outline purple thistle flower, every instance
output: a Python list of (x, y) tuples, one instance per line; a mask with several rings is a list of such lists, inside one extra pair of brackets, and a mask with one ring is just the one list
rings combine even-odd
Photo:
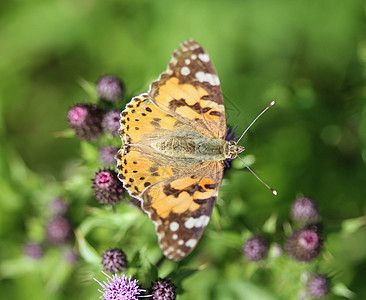
[(120, 272), (127, 267), (127, 259), (126, 255), (121, 249), (115, 248), (114, 249), (110, 249), (104, 252), (103, 256), (102, 257), (102, 263), (104, 270), (109, 272), (112, 273), (118, 273)]
[(43, 256), (44, 252), (43, 248), (40, 243), (29, 242), (25, 244), (24, 249), (24, 253), (29, 257), (36, 260), (41, 258)]
[(69, 220), (63, 217), (59, 216), (50, 221), (47, 226), (46, 230), (47, 234), (47, 238), (50, 243), (56, 245), (64, 244), (71, 240), (72, 234), (72, 227)]
[(170, 279), (166, 279), (158, 278), (158, 279), (151, 283), (150, 290), (152, 296), (154, 300), (172, 300), (176, 299), (177, 292), (176, 291), (176, 286), (172, 283)]
[(95, 173), (95, 176), (93, 180), (93, 185), (92, 187), (94, 191), (96, 197), (100, 203), (105, 204), (115, 204), (122, 200), (124, 192), (122, 184), (117, 177), (117, 173), (111, 170), (105, 169), (101, 169)]
[(112, 277), (103, 272), (102, 273), (108, 277), (107, 282), (103, 281), (101, 284), (98, 280), (94, 278), (95, 281), (99, 283), (103, 290), (98, 289), (98, 291), (102, 293), (100, 299), (109, 300), (137, 300), (141, 293), (146, 291), (137, 286), (138, 280), (131, 280), (131, 276), (127, 277), (124, 273), (121, 278), (116, 274), (112, 276)]
[(74, 264), (79, 260), (79, 256), (77, 252), (74, 250), (70, 248), (68, 248), (64, 250), (63, 255), (63, 259), (69, 263), (73, 265)]
[(303, 224), (308, 224), (316, 222), (319, 218), (319, 214), (317, 206), (315, 202), (309, 198), (301, 197), (294, 201), (292, 205), (291, 212), (291, 216), (294, 221)]
[(102, 123), (102, 127), (104, 131), (109, 133), (114, 136), (118, 136), (119, 135), (120, 123), (120, 111), (118, 110), (109, 110), (111, 111), (106, 112), (103, 118)]
[(68, 208), (68, 204), (62, 199), (60, 198), (56, 198), (51, 202), (49, 207), (51, 212), (55, 215), (63, 215), (67, 212)]
[(329, 280), (324, 276), (320, 274), (313, 274), (310, 278), (307, 283), (307, 288), (310, 295), (315, 298), (321, 298), (327, 294), (329, 290)]
[(100, 109), (93, 105), (85, 104), (77, 104), (69, 110), (68, 115), (68, 121), (70, 126), (74, 131), (77, 136), (83, 139), (88, 140), (92, 140), (98, 138), (101, 133), (102, 129), (101, 125), (102, 119), (102, 113)]
[(285, 248), (289, 256), (296, 260), (301, 261), (307, 262), (312, 260), (319, 255), (321, 249), (323, 245), (321, 236), (316, 226), (312, 226), (311, 228), (306, 229), (302, 229), (294, 232), (291, 236), (286, 239)]
[(100, 78), (97, 83), (96, 87), (98, 95), (99, 98), (111, 102), (115, 102), (121, 99), (124, 95), (125, 90), (123, 82), (117, 77), (112, 75), (108, 75)]
[(251, 238), (246, 241), (243, 247), (243, 251), (247, 258), (251, 261), (258, 261), (264, 259), (267, 255), (269, 249), (269, 245), (268, 241), (264, 238), (260, 236), (256, 236)]
[(112, 146), (104, 146), (99, 149), (99, 159), (101, 163), (105, 166), (114, 166), (116, 165), (116, 161), (115, 156), (118, 151), (119, 148)]
[(235, 132), (238, 126), (237, 124), (235, 127), (233, 127), (227, 126), (227, 129), (225, 139), (227, 141), (236, 141), (237, 137), (236, 138)]

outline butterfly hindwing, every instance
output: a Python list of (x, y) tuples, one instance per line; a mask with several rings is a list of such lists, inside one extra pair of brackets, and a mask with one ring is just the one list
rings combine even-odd
[(179, 261), (194, 249), (207, 225), (221, 185), (223, 170), (223, 162), (207, 162), (199, 166), (196, 166), (188, 172), (174, 176), (158, 183), (145, 190), (142, 195), (143, 199), (143, 203), (142, 207), (148, 214), (155, 224), (159, 241), (159, 245), (165, 256), (173, 260)]

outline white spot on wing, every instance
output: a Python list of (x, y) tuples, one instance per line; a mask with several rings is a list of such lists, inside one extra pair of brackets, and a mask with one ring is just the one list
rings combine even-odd
[(216, 74), (206, 73), (200, 71), (195, 74), (195, 75), (197, 79), (201, 82), (207, 82), (212, 85), (219, 85), (220, 83), (218, 76)]
[(200, 53), (198, 56), (200, 60), (202, 60), (204, 62), (209, 62), (210, 60), (209, 56), (205, 53)]
[(196, 219), (192, 217), (190, 217), (184, 224), (187, 229), (190, 229), (194, 227), (196, 222)]
[(210, 220), (210, 217), (208, 216), (202, 216), (203, 219), (202, 224), (203, 226), (207, 226)]
[(170, 247), (165, 251), (164, 252), (165, 257), (166, 256), (170, 256), (171, 253), (175, 251), (175, 248), (171, 246), (172, 247)]
[(195, 247), (197, 243), (197, 239), (190, 239), (184, 244), (188, 247), (192, 247), (191, 248)]
[(172, 252), (176, 249), (172, 246), (168, 248), (167, 251), (168, 252)]
[(184, 241), (183, 240), (179, 240), (178, 243), (178, 245), (183, 245), (184, 243)]
[(206, 77), (204, 72), (200, 71), (198, 72), (197, 72), (195, 76), (196, 76), (197, 79), (201, 82), (206, 81)]
[(194, 218), (192, 217), (187, 220), (186, 221), (184, 224), (187, 229), (190, 229), (194, 227), (198, 228), (201, 227), (205, 227), (209, 223), (210, 217), (206, 215), (203, 215), (198, 218)]
[(178, 230), (179, 226), (180, 225), (176, 222), (172, 222), (169, 227), (170, 227), (170, 230), (174, 232), (174, 231)]
[(192, 54), (191, 57), (192, 60), (194, 60), (198, 57), (194, 54)]
[(165, 236), (165, 234), (162, 230), (161, 233), (160, 231), (158, 235), (160, 239), (164, 238)]
[(195, 226), (195, 227), (199, 227), (206, 226), (208, 223), (210, 218), (208, 216), (204, 215), (202, 215), (202, 216), (198, 218), (196, 223)]
[[(210, 217), (205, 215), (202, 215), (200, 218), (200, 227), (205, 226), (207, 226), (208, 222), (209, 224)], [(196, 224), (196, 227), (198, 227), (198, 224)]]
[(180, 72), (181, 72), (182, 75), (186, 76), (190, 74), (190, 70), (187, 66), (183, 66), (185, 67), (182, 67)]
[(186, 65), (190, 64), (190, 59), (186, 58), (188, 59), (185, 59), (185, 64), (188, 64)]
[(172, 238), (175, 240), (179, 237), (178, 236), (177, 234), (173, 234)]
[(200, 47), (198, 44), (194, 43), (195, 44), (191, 44), (189, 47), (190, 50), (194, 50)]

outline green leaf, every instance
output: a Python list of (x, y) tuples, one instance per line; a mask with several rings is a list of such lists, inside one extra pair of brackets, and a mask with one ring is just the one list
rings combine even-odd
[(262, 228), (264, 232), (269, 233), (267, 234), (272, 234), (276, 232), (277, 218), (277, 213), (276, 215), (275, 213), (271, 215), (264, 224)]
[(78, 244), (79, 252), (82, 258), (87, 262), (94, 265), (100, 264), (101, 260), (101, 258), (98, 253), (85, 239), (83, 235), (80, 231), (81, 230), (76, 229), (75, 232), (76, 240)]
[(366, 224), (366, 216), (362, 216), (362, 217), (350, 219), (343, 221), (341, 226), (342, 228), (342, 233), (345, 234), (352, 234), (359, 230), (360, 228)]
[(37, 270), (38, 269), (41, 262), (40, 260), (34, 260), (30, 258), (24, 256), (20, 256), (20, 257), (16, 259), (6, 260), (2, 261), (0, 265), (0, 279), (5, 278), (9, 278), (13, 277)]
[(87, 162), (93, 165), (94, 163), (98, 161), (98, 150), (96, 146), (88, 142), (84, 141), (82, 141), (81, 144), (81, 157)]
[(332, 288), (332, 292), (336, 295), (348, 298), (349, 299), (354, 299), (356, 295), (355, 293), (348, 289), (345, 285), (346, 284), (340, 283), (336, 283)]
[(54, 137), (57, 138), (71, 138), (75, 137), (75, 132), (70, 128), (68, 128), (63, 130), (55, 132), (54, 133)]
[(88, 102), (91, 103), (97, 103), (98, 99), (97, 93), (96, 86), (95, 84), (88, 81), (82, 78), (79, 81), (80, 86), (81, 86), (88, 95), (90, 99), (88, 99)]
[(229, 281), (224, 281), (219, 284), (215, 287), (215, 295), (216, 295), (215, 299), (226, 300), (237, 299), (241, 299), (246, 300), (246, 299), (275, 300), (279, 299), (268, 291), (267, 291), (262, 287), (256, 285), (250, 282), (242, 281), (244, 280), (238, 280), (232, 279)]
[(86, 236), (93, 228), (104, 226), (102, 227), (117, 228), (122, 228), (126, 231), (130, 227), (137, 223), (137, 219), (141, 215), (136, 208), (125, 206), (123, 212), (118, 213), (114, 213), (101, 209), (94, 209), (93, 212), (95, 214), (84, 219), (84, 221), (80, 224), (78, 229), (83, 236)]

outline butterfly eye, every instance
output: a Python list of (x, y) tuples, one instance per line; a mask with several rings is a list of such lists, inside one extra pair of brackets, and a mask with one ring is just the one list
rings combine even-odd
[(237, 155), (236, 153), (232, 153), (231, 155), (230, 153), (230, 159), (235, 159)]

